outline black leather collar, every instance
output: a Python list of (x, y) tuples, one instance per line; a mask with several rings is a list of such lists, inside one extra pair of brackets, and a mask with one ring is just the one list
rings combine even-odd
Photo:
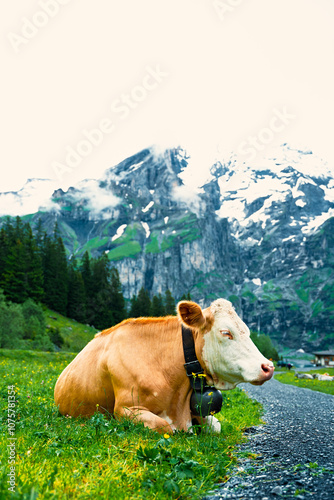
[(185, 362), (184, 366), (192, 388), (193, 389), (190, 401), (190, 409), (193, 416), (206, 417), (220, 411), (222, 406), (222, 395), (217, 389), (206, 384), (206, 378), (203, 369), (196, 356), (194, 340), (192, 330), (182, 325), (182, 337)]
[(204, 374), (204, 371), (196, 356), (194, 340), (192, 330), (186, 327), (182, 323), (182, 337), (184, 354), (185, 362), (184, 366), (186, 370), (187, 375), (189, 378), (191, 385), (195, 390), (201, 387), (201, 379), (196, 375)]

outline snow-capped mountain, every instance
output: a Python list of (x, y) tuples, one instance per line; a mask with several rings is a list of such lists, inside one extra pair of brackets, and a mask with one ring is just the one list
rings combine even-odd
[(216, 213), (221, 217), (227, 217), (238, 234), (247, 234), (254, 224), (260, 224), (263, 229), (278, 222), (272, 216), (276, 206), (282, 203), (291, 205), (295, 204), (298, 209), (292, 211), (289, 226), (292, 228), (297, 227), (305, 233), (309, 233), (317, 229), (325, 220), (334, 215), (334, 185), (333, 172), (319, 159), (314, 158), (311, 152), (304, 152), (291, 149), (285, 144), (280, 151), (280, 156), (266, 160), (253, 166), (239, 163), (234, 157), (227, 166), (217, 162), (212, 171), (216, 176), (220, 193), (220, 208)]
[[(334, 292), (333, 251), (334, 179), (333, 170), (309, 151), (303, 152), (283, 145), (273, 157), (250, 164), (243, 163), (233, 156), (226, 162), (218, 158), (212, 166), (205, 184), (195, 188), (192, 179), (192, 158), (180, 148), (160, 152), (153, 148), (146, 149), (107, 170), (101, 179), (84, 181), (65, 192), (60, 189), (54, 191), (51, 204), (38, 213), (25, 217), (34, 225), (40, 216), (50, 230), (57, 219), (68, 252), (79, 257), (87, 250), (95, 257), (105, 252), (119, 271), (125, 295), (128, 299), (143, 286), (154, 294), (170, 289), (176, 298), (189, 291), (194, 299), (206, 306), (214, 297), (225, 297), (232, 301), (251, 327), (268, 333), (276, 340), (291, 346), (329, 346), (333, 341)], [(25, 195), (23, 190), (15, 194), (23, 205)]]

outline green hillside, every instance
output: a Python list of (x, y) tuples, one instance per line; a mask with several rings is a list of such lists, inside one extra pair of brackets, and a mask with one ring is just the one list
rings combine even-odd
[(88, 325), (84, 325), (72, 319), (70, 319), (62, 315), (45, 307), (44, 311), (47, 330), (49, 333), (51, 329), (58, 330), (63, 340), (63, 344), (60, 348), (61, 351), (72, 352), (79, 352), (94, 336), (98, 330)]

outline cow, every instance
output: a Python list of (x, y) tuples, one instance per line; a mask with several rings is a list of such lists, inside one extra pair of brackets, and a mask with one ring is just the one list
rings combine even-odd
[(334, 381), (334, 377), (329, 375), (328, 373), (321, 374), (317, 373), (315, 374), (313, 374), (313, 378), (318, 380), (321, 381)]
[(186, 431), (195, 423), (211, 425), (213, 431), (220, 432), (220, 425), (217, 419), (210, 415), (203, 419), (191, 413), (190, 404), (193, 387), (185, 368), (185, 356), (182, 341), (182, 326), (190, 332), (206, 384), (222, 391), (230, 390), (243, 381), (259, 386), (272, 378), (274, 370), (273, 364), (261, 354), (250, 338), (250, 330), (237, 314), (230, 302), (224, 299), (217, 299), (205, 310), (193, 301), (181, 301), (177, 306), (178, 316), (168, 316), (160, 318), (144, 318), (128, 319), (115, 326), (97, 334), (61, 373), (55, 385), (55, 402), (62, 415), (91, 417), (97, 410), (113, 415), (117, 418), (130, 417), (161, 433), (182, 430)]
[(307, 373), (305, 374), (306, 373), (301, 374), (297, 372), (295, 372), (295, 377), (299, 379), (302, 379), (313, 380), (313, 376), (312, 375)]

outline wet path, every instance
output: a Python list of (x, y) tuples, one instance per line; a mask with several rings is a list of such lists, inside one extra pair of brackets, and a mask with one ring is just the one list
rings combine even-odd
[(232, 499), (263, 500), (283, 498), (294, 499), (334, 500), (334, 396), (329, 395), (285, 384), (273, 380), (259, 387), (246, 384), (242, 386), (250, 396), (260, 402), (264, 407), (265, 413), (263, 419), (268, 424), (248, 430), (249, 441), (240, 447), (241, 452), (250, 452), (259, 455), (256, 460), (241, 459), (239, 466), (230, 480), (219, 489), (206, 496), (205, 500)]

